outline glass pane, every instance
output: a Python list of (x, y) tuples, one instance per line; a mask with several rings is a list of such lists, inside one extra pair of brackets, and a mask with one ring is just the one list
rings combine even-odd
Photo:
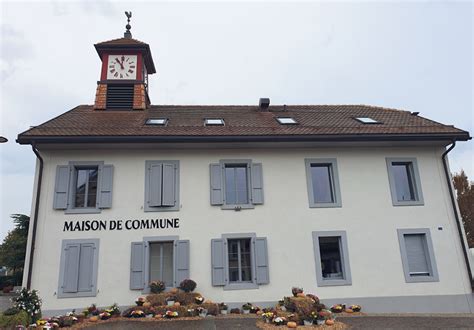
[(173, 243), (169, 242), (165, 242), (167, 243), (162, 243), (163, 247), (163, 274), (162, 281), (164, 281), (167, 287), (173, 287)]
[(225, 180), (226, 187), (225, 191), (226, 199), (226, 204), (236, 204), (235, 178), (234, 169), (234, 168), (230, 167), (226, 167), (225, 170)]
[(150, 243), (150, 250), (149, 255), (150, 265), (149, 267), (150, 271), (150, 281), (159, 280), (163, 281), (167, 287), (173, 287), (173, 242), (165, 242), (163, 243)]
[(97, 190), (98, 174), (98, 170), (99, 169), (96, 168), (88, 170), (89, 176), (89, 181), (87, 197), (87, 207), (96, 207)]
[(344, 279), (340, 247), (340, 237), (320, 237), (319, 242), (321, 261), (322, 276), (326, 279)]
[(251, 254), (250, 243), (250, 239), (244, 239), (240, 240), (241, 266), (242, 281), (251, 281)]
[(248, 204), (248, 189), (247, 172), (247, 168), (246, 166), (244, 167), (238, 167), (234, 168), (236, 175), (236, 193), (237, 197), (236, 199), (237, 203), (235, 204)]
[(150, 272), (149, 276), (150, 278), (150, 282), (152, 281), (161, 280), (161, 244), (157, 243), (151, 243), (150, 246), (149, 258), (150, 262), (150, 268), (149, 266)]
[(411, 174), (411, 163), (393, 163), (392, 166), (393, 178), (394, 178), (397, 196), (397, 201), (411, 201), (415, 200), (413, 185)]
[(75, 199), (74, 206), (77, 207), (85, 207), (86, 184), (88, 170), (86, 169), (79, 169), (77, 170), (76, 171), (76, 182), (75, 195)]
[(333, 193), (332, 189), (330, 165), (325, 164), (323, 165), (311, 165), (311, 176), (313, 189), (314, 203), (333, 203), (334, 201)]

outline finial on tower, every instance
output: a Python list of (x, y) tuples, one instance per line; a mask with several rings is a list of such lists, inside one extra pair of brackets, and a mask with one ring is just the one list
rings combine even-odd
[(127, 38), (131, 39), (132, 37), (132, 35), (130, 31), (131, 27), (130, 22), (130, 18), (132, 17), (132, 13), (130, 10), (129, 12), (125, 11), (125, 14), (127, 18), (126, 32), (124, 33), (124, 37)]

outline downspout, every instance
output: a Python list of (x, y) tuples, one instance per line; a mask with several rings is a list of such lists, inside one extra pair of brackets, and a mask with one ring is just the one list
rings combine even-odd
[(457, 211), (457, 203), (456, 199), (451, 180), (451, 175), (449, 171), (446, 157), (449, 152), (454, 148), (456, 144), (456, 140), (452, 140), (452, 144), (442, 155), (442, 160), (447, 182), (447, 184), (450, 195), (452, 205), (458, 231), (461, 242), (464, 258), (467, 269), (468, 274), (471, 285), (471, 289), (474, 289), (474, 281), (473, 276), (470, 265), (469, 258), (469, 252), (466, 247), (464, 243), (464, 238), (462, 228), (462, 222)]
[(38, 175), (37, 189), (36, 193), (35, 208), (33, 219), (32, 230), (32, 238), (30, 248), (28, 273), (26, 289), (30, 290), (31, 286), (32, 271), (34, 255), (35, 247), (36, 235), (38, 218), (40, 198), (41, 186), (42, 182), (43, 166), (43, 159), (36, 148), (36, 146), (33, 142), (32, 149), (38, 159), (40, 163)]

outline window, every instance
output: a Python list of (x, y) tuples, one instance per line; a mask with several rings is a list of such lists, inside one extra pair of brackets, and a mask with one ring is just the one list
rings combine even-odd
[(69, 165), (61, 165), (57, 166), (53, 204), (53, 208), (59, 210), (65, 210), (65, 213), (100, 213), (102, 209), (111, 207), (112, 201), (113, 165), (106, 165), (102, 162), (70, 162)]
[(345, 231), (330, 231), (326, 232), (313, 232), (313, 241), (315, 257), (317, 280), (318, 286), (322, 286), (351, 285), (351, 278), (346, 234)]
[(185, 279), (189, 278), (190, 260), (190, 244), (189, 240), (180, 240), (178, 236), (160, 236), (158, 237), (144, 237), (142, 242), (131, 242), (131, 249), (130, 284), (130, 290), (142, 290), (147, 294), (149, 291), (149, 282), (159, 280), (163, 281), (167, 288), (176, 287)]
[(280, 124), (285, 125), (290, 125), (297, 124), (296, 120), (294, 118), (290, 117), (277, 117), (276, 119)]
[(180, 209), (179, 200), (179, 161), (169, 160), (171, 161), (146, 161), (145, 164), (146, 169), (145, 180), (145, 205), (144, 209), (146, 212), (155, 211), (176, 211)]
[(429, 229), (398, 229), (398, 235), (403, 266), (406, 283), (415, 282), (428, 282), (439, 281), (432, 242)]
[(269, 284), (269, 273), (268, 260), (267, 241), (265, 237), (256, 237), (255, 233), (250, 233), (246, 234), (224, 234), (221, 238), (211, 240), (212, 278), (212, 286), (223, 286), (225, 290), (252, 289), (257, 289), (260, 284)]
[(210, 177), (211, 205), (219, 205), (224, 209), (232, 209), (239, 210), (243, 208), (253, 208), (254, 205), (263, 204), (263, 186), (262, 165), (258, 163), (254, 163), (250, 160), (221, 160), (220, 163), (210, 164)]
[(306, 159), (305, 161), (309, 202), (310, 207), (314, 208), (321, 207), (339, 207), (342, 205), (340, 191), (336, 159)]
[(84, 239), (80, 240), (62, 240), (62, 250), (60, 264), (59, 284), (58, 293), (58, 298), (81, 297), (91, 297), (96, 296), (97, 290), (97, 277), (98, 261), (99, 239)]
[(378, 121), (369, 117), (356, 117), (355, 119), (364, 124), (380, 124), (382, 123)]
[(412, 158), (387, 158), (387, 165), (393, 206), (408, 205), (423, 205), (423, 198), (421, 190), (421, 185), (417, 166), (416, 159)]
[(166, 126), (168, 119), (166, 118), (149, 118), (151, 119), (147, 119), (146, 124), (147, 125)]
[(222, 119), (205, 119), (205, 126), (223, 126), (224, 124), (224, 120)]
[(155, 242), (150, 244), (150, 276), (149, 274), (150, 282), (159, 280), (164, 282), (167, 287), (173, 287), (173, 242)]

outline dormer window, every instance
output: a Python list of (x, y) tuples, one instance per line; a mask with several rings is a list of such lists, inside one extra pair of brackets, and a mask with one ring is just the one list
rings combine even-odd
[(369, 117), (356, 117), (355, 119), (360, 122), (364, 124), (380, 124), (382, 123), (378, 121)]
[(166, 126), (168, 121), (168, 119), (166, 118), (150, 118), (146, 120), (146, 125), (161, 126)]
[(285, 125), (292, 125), (297, 124), (297, 122), (294, 118), (290, 117), (277, 117), (276, 120), (280, 123), (278, 124)]
[(224, 120), (220, 118), (212, 118), (214, 119), (206, 118), (204, 122), (205, 126), (224, 126)]

